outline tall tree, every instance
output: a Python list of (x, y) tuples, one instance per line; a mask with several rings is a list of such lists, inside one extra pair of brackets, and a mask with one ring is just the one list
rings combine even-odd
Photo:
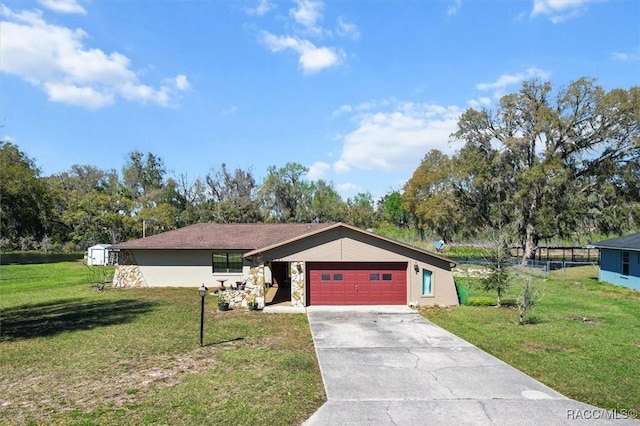
[(169, 183), (168, 186), (173, 186), (175, 192), (174, 197), (180, 213), (180, 226), (189, 225), (202, 222), (207, 222), (213, 220), (212, 213), (212, 200), (205, 184), (199, 177), (192, 182), (187, 175), (183, 173)]
[(323, 180), (319, 180), (311, 183), (312, 198), (310, 207), (311, 221), (320, 223), (325, 222), (343, 222), (346, 214), (346, 205), (340, 196), (331, 184)]
[[(471, 194), (478, 190), (481, 196), (487, 194), (496, 182), (478, 186), (477, 176), (486, 176), (487, 165), (492, 166), (493, 178), (502, 180), (498, 196), (510, 201), (511, 219), (516, 225), (519, 238), (524, 247), (524, 258), (532, 258), (539, 239), (557, 236), (563, 237), (575, 230), (575, 215), (585, 213), (572, 209), (582, 204), (577, 197), (582, 197), (583, 205), (588, 209), (591, 196), (603, 188), (598, 178), (603, 176), (600, 170), (604, 164), (625, 167), (638, 161), (640, 149), (637, 142), (640, 136), (638, 87), (628, 91), (618, 90), (607, 93), (591, 79), (581, 78), (562, 89), (553, 97), (551, 83), (532, 80), (524, 82), (519, 92), (504, 96), (496, 112), (467, 110), (458, 121), (458, 131), (452, 135), (466, 143), (460, 154), (471, 152), (479, 155), (470, 156), (478, 160), (467, 162), (467, 183)], [(632, 194), (636, 203), (640, 195)], [(484, 162), (478, 159), (484, 155)], [(477, 199), (482, 206), (483, 199)]]
[(124, 191), (135, 204), (135, 216), (138, 221), (138, 228), (141, 232), (137, 235), (146, 236), (173, 229), (179, 226), (180, 214), (172, 203), (174, 195), (172, 188), (168, 188), (165, 180), (166, 170), (163, 160), (152, 153), (143, 154), (138, 151), (129, 152), (129, 157), (122, 171)]
[(245, 223), (258, 222), (262, 220), (262, 215), (259, 204), (256, 197), (257, 188), (255, 179), (251, 170), (246, 171), (238, 168), (233, 171), (228, 170), (226, 164), (223, 163), (220, 171), (206, 176), (206, 181), (209, 187), (213, 203), (211, 207), (211, 213), (214, 221), (222, 223)]
[(346, 223), (364, 229), (372, 228), (376, 226), (373, 196), (368, 192), (364, 193), (358, 193), (353, 198), (347, 200), (347, 206)]
[(449, 157), (438, 150), (433, 150), (426, 154), (424, 158), (404, 187), (403, 206), (413, 217), (417, 227), (422, 235), (427, 230), (447, 242), (451, 241), (461, 222), (454, 193), (452, 161)]
[(114, 243), (131, 238), (134, 234), (135, 220), (132, 215), (134, 204), (132, 200), (123, 195), (121, 183), (115, 170), (105, 171), (89, 165), (73, 165), (70, 170), (51, 176), (47, 179), (50, 189), (56, 196), (55, 213), (66, 230), (65, 239), (74, 243), (78, 246), (84, 248), (94, 244), (107, 242)]
[(36, 241), (44, 237), (47, 233), (51, 217), (50, 212), (52, 200), (45, 181), (40, 175), (40, 169), (36, 166), (35, 161), (22, 152), (17, 145), (0, 140), (0, 224), (5, 246), (15, 246), (20, 238)]
[(280, 168), (271, 165), (268, 169), (268, 173), (260, 189), (260, 199), (265, 210), (265, 219), (278, 222), (308, 222), (312, 220), (310, 209), (312, 197), (312, 187), (309, 181), (305, 177), (309, 169), (300, 164), (291, 162)]
[(152, 153), (147, 153), (146, 158), (144, 154), (139, 151), (134, 151), (129, 153), (129, 157), (125, 165), (122, 170), (123, 182), (124, 187), (128, 192), (131, 198), (141, 204), (141, 206), (147, 207), (155, 201), (155, 198), (163, 187), (166, 170), (163, 160)]
[(408, 227), (408, 222), (407, 213), (402, 205), (404, 203), (402, 194), (398, 191), (392, 191), (381, 198), (378, 203), (377, 210), (376, 210), (380, 215), (382, 220), (387, 222), (397, 227), (404, 228)]

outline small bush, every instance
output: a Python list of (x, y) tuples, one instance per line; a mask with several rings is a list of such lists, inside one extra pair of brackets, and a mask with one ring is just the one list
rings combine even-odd
[(504, 307), (516, 307), (518, 306), (518, 302), (516, 299), (510, 298), (506, 298), (508, 299), (502, 299), (501, 302), (501, 306)]
[(472, 306), (495, 306), (497, 303), (495, 298), (490, 297), (486, 297), (482, 296), (484, 297), (469, 297), (467, 303), (467, 305)]
[(518, 298), (519, 316), (519, 324), (523, 325), (531, 322), (526, 319), (526, 316), (532, 312), (534, 305), (542, 299), (543, 293), (538, 289), (533, 289), (532, 279), (528, 278), (526, 282), (524, 283), (522, 293)]
[(447, 257), (456, 258), (477, 258), (482, 259), (487, 258), (490, 254), (490, 250), (486, 248), (482, 247), (462, 246), (446, 246), (444, 252)]

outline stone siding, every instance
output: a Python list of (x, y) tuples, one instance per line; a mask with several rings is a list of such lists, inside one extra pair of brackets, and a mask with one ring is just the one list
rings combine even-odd
[(250, 298), (254, 298), (258, 304), (259, 309), (264, 308), (264, 286), (258, 285), (247, 284), (244, 290), (230, 289), (225, 290), (219, 293), (225, 300), (229, 302), (229, 306), (233, 308), (247, 308), (247, 300)]
[(250, 268), (246, 282), (246, 284), (260, 285), (264, 287), (265, 281), (264, 265), (261, 264)]
[(291, 283), (291, 307), (306, 307), (305, 281), (305, 263), (297, 261), (290, 263)]
[(132, 252), (127, 250), (124, 250), (119, 253), (118, 262), (113, 279), (113, 287), (118, 288), (127, 288), (148, 287), (145, 281), (140, 269)]
[(229, 306), (233, 308), (247, 308), (247, 300), (250, 298), (254, 298), (261, 310), (264, 306), (265, 284), (264, 275), (264, 265), (259, 265), (251, 268), (247, 277), (244, 283), (245, 288), (242, 290), (237, 289), (238, 282), (234, 285), (228, 285), (226, 290), (219, 292), (224, 299), (229, 302)]

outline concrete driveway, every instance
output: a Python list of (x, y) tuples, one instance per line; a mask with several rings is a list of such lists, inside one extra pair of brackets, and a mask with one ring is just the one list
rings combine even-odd
[(624, 414), (604, 410), (569, 399), (476, 347), (426, 320), (410, 308), (401, 306), (370, 307), (308, 307), (307, 312), (328, 400), (304, 425), (320, 425), (527, 425), (640, 424), (625, 418)]

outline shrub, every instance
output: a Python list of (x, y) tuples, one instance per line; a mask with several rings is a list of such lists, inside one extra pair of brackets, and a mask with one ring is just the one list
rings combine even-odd
[(445, 248), (444, 252), (447, 257), (454, 258), (477, 258), (481, 259), (489, 257), (490, 253), (490, 250), (484, 247), (462, 246), (452, 246), (452, 245)]
[(505, 299), (501, 300), (501, 306), (504, 307), (516, 307), (518, 306), (518, 302), (516, 299), (510, 298)]
[(535, 304), (542, 299), (543, 293), (537, 289), (533, 289), (532, 279), (529, 277), (523, 286), (522, 292), (518, 298), (519, 316), (519, 324), (522, 325), (531, 322), (527, 320), (526, 316), (531, 313)]
[(495, 298), (483, 296), (481, 297), (469, 297), (467, 303), (467, 305), (472, 306), (495, 306), (497, 303)]

